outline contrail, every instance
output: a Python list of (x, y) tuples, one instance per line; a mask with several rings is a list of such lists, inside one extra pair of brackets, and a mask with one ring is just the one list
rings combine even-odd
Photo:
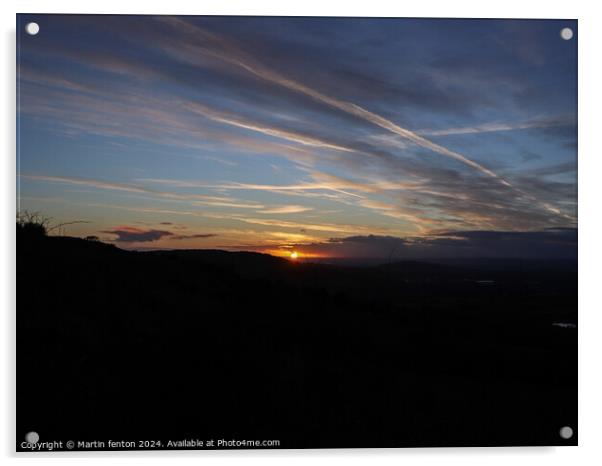
[(492, 122), (474, 126), (450, 128), (437, 130), (427, 129), (415, 131), (422, 136), (440, 136), (455, 135), (474, 134), (511, 131), (538, 128), (549, 128), (559, 126), (572, 125), (576, 124), (573, 118), (563, 116), (552, 118), (538, 118), (520, 122), (505, 123), (501, 122)]
[(294, 132), (259, 124), (248, 120), (226, 114), (222, 112), (218, 112), (196, 102), (184, 104), (185, 108), (193, 112), (217, 122), (242, 128), (279, 138), (295, 142), (304, 145), (346, 152), (354, 152), (356, 150), (336, 144), (329, 143), (322, 140)]
[[(196, 41), (200, 36), (205, 41), (201, 44), (197, 43), (190, 44), (193, 53), (198, 51), (243, 69), (257, 77), (306, 95), (318, 101), (369, 122), (431, 151), (460, 162), (494, 179), (503, 185), (513, 190), (525, 198), (534, 201), (544, 209), (565, 218), (572, 218), (554, 207), (541, 201), (519, 189), (491, 170), (459, 153), (433, 142), (428, 139), (354, 103), (334, 98), (324, 94), (301, 83), (287, 78), (265, 66), (230, 42), (212, 33), (181, 19), (172, 17), (164, 17), (156, 19), (170, 25), (179, 31), (189, 35)], [(169, 52), (190, 61), (195, 62), (186, 52), (191, 50), (185, 46), (175, 50), (170, 48)]]
[(418, 145), (441, 155), (449, 157), (467, 165), (497, 180), (506, 186), (511, 186), (511, 184), (489, 169), (459, 153), (448, 149), (425, 138), (416, 133), (401, 127), (391, 121), (360, 106), (353, 103), (333, 98), (300, 83), (285, 77), (271, 70), (223, 39), (211, 33), (178, 18), (160, 18), (159, 20), (170, 24), (180, 30), (198, 37), (199, 35), (211, 43), (221, 48), (223, 52), (209, 48), (205, 45), (198, 46), (205, 53), (239, 67), (260, 78), (277, 84), (303, 94), (337, 109), (365, 120), (402, 137)]

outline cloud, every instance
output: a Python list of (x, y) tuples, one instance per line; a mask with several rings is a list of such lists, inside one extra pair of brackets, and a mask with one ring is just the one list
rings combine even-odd
[(246, 183), (210, 183), (181, 180), (149, 178), (142, 180), (147, 182), (185, 188), (205, 188), (221, 190), (265, 191), (283, 194), (298, 195), (307, 195), (305, 191), (314, 191), (321, 190), (332, 191), (354, 197), (362, 197), (358, 195), (343, 190), (339, 187), (344, 187), (340, 183), (320, 182), (305, 182), (289, 185), (277, 185)]
[(577, 161), (564, 162), (560, 163), (536, 168), (528, 170), (529, 175), (540, 177), (543, 176), (552, 176), (575, 172), (577, 171)]
[(442, 129), (437, 130), (431, 129), (416, 130), (417, 133), (424, 136), (442, 136), (455, 135), (476, 134), (494, 132), (514, 131), (519, 130), (534, 129), (553, 128), (565, 126), (570, 126), (575, 127), (576, 123), (572, 117), (541, 117), (536, 119), (520, 122), (505, 123), (497, 122), (486, 123), (472, 126)]
[(261, 209), (265, 206), (259, 203), (251, 202), (238, 201), (223, 199), (225, 200), (203, 201), (197, 201), (192, 204), (197, 205), (201, 205), (219, 207), (225, 207), (239, 209)]
[(405, 238), (374, 235), (333, 238), (327, 241), (306, 244), (282, 245), (286, 248), (292, 247), (298, 251), (309, 256), (341, 258), (364, 258), (388, 260), (392, 258), (397, 260), (408, 259), (479, 258), (529, 259), (573, 259), (577, 257), (577, 230), (570, 228), (561, 228), (527, 232), (505, 231), (463, 231), (443, 232), (426, 237), (409, 237)]
[(295, 230), (303, 232), (308, 231), (319, 232), (340, 233), (365, 232), (376, 231), (381, 232), (389, 230), (383, 227), (360, 225), (340, 224), (317, 222), (296, 222), (284, 220), (277, 220), (237, 216), (219, 216), (219, 218), (227, 218), (254, 225), (260, 225), (272, 227), (276, 227)]
[[(301, 164), (309, 155), (304, 148), (255, 138), (206, 124), (198, 114), (185, 109), (190, 102), (163, 95), (163, 99), (158, 98), (163, 93), (157, 90), (157, 95), (142, 94), (139, 87), (132, 87), (126, 83), (113, 84), (110, 92), (100, 83), (97, 88), (89, 84), (87, 92), (74, 93), (72, 88), (64, 86), (62, 78), (49, 78), (49, 72), (45, 71), (43, 75), (37, 75), (35, 85), (22, 85), (19, 112), (41, 118), (60, 126), (62, 132), (69, 135), (92, 134), (114, 139), (124, 138), (187, 149), (213, 149), (218, 144), (224, 144), (245, 152), (267, 153), (292, 159)], [(208, 160), (216, 158), (200, 154), (197, 158)], [(233, 166), (233, 162), (219, 160), (224, 164)]]
[[(247, 26), (261, 19), (159, 18), (156, 22), (128, 17), (115, 17), (102, 25), (102, 36), (107, 28), (126, 46), (111, 50), (90, 41), (84, 49), (54, 35), (35, 47), (24, 46), (19, 68), (25, 77), (21, 87), (20, 111), (52, 126), (52, 130), (72, 138), (87, 134), (100, 135), (111, 144), (151, 146), (159, 158), (186, 157), (192, 162), (226, 158), (241, 161), (235, 170), (203, 169), (192, 172), (209, 178), (196, 181), (151, 179), (168, 173), (153, 171), (154, 165), (142, 166), (150, 179), (123, 183), (71, 177), (32, 175), (28, 179), (81, 186), (180, 201), (196, 206), (188, 209), (174, 203), (172, 213), (197, 217), (207, 211), (238, 209), (269, 215), (289, 215), (281, 204), (312, 206), (316, 219), (327, 211), (340, 208), (341, 214), (328, 221), (316, 221), (317, 227), (339, 228), (331, 232), (353, 234), (352, 221), (388, 229), (398, 235), (444, 229), (533, 229), (576, 224), (574, 184), (544, 179), (564, 167), (539, 167), (528, 172), (507, 162), (502, 182), (492, 182), (491, 175), (446, 152), (452, 148), (465, 157), (463, 146), (436, 145), (424, 136), (477, 133), (525, 128), (537, 129), (540, 140), (530, 148), (548, 156), (549, 142), (558, 145), (558, 133), (574, 134), (574, 126), (560, 126), (562, 117), (543, 117), (463, 126), (462, 115), (488, 104), (494, 119), (504, 111), (499, 105), (511, 101), (500, 97), (500, 89), (517, 94), (529, 86), (525, 77), (507, 70), (507, 64), (478, 51), (478, 57), (462, 54), (446, 59), (445, 53), (415, 67), (404, 64), (402, 74), (388, 56), (374, 56), (382, 44), (384, 53), (389, 47), (379, 29), (367, 50), (335, 39), (328, 48), (296, 19), (289, 22), (300, 36)], [(272, 180), (245, 168), (247, 162), (271, 164), (274, 156), (287, 159), (278, 161), (286, 168)], [(498, 159), (487, 147), (477, 161), (491, 171)], [(332, 38), (342, 37), (339, 28), (312, 28)], [(68, 30), (78, 24), (69, 19), (53, 18)], [(90, 26), (90, 34), (100, 27), (96, 21), (79, 18)], [(439, 122), (442, 128), (421, 131), (407, 128), (424, 128)], [(277, 195), (297, 197), (272, 204)], [(399, 59), (417, 60), (410, 50)], [(113, 208), (127, 208), (128, 198), (124, 200)], [(441, 119), (440, 110), (454, 112)], [(524, 114), (541, 111), (541, 107), (534, 107)], [(224, 214), (224, 220), (243, 221)], [(404, 54), (405, 44), (394, 50)], [(552, 160), (566, 160), (551, 153)], [(149, 206), (137, 211), (150, 212)]]
[(169, 239), (176, 240), (197, 239), (201, 239), (210, 238), (218, 236), (217, 234), (207, 233), (199, 233), (201, 234), (180, 235), (172, 235)]
[[(569, 184), (549, 181), (542, 178), (516, 174), (516, 179), (548, 204), (544, 212), (533, 201), (534, 196), (526, 192), (510, 193), (502, 186), (482, 178), (475, 178), (450, 170), (434, 167), (424, 169), (424, 178), (419, 178), (414, 181), (403, 181), (393, 165), (383, 173), (366, 171), (351, 179), (313, 169), (305, 170), (311, 180), (288, 185), (279, 185), (244, 183), (209, 183), (189, 181), (149, 179), (143, 181), (177, 187), (193, 187), (231, 191), (263, 191), (271, 193), (304, 197), (307, 201), (315, 196), (338, 202), (353, 208), (359, 206), (383, 216), (400, 220), (404, 228), (425, 233), (432, 229), (453, 228), (532, 229), (555, 226), (568, 226), (574, 224), (576, 217), (575, 209), (568, 209), (558, 200), (574, 197)], [(549, 214), (554, 209), (554, 215)]]
[(427, 240), (425, 244), (448, 254), (452, 252), (458, 253), (463, 252), (468, 256), (510, 258), (576, 258), (577, 252), (577, 228), (552, 228), (541, 231), (479, 231), (445, 232)]
[(299, 213), (309, 211), (313, 209), (311, 207), (307, 207), (296, 205), (289, 205), (287, 206), (283, 206), (266, 209), (260, 211), (261, 213), (268, 214), (282, 214)]
[(332, 143), (310, 136), (302, 134), (298, 132), (288, 131), (280, 128), (267, 126), (245, 119), (236, 116), (218, 112), (206, 106), (196, 103), (189, 103), (185, 106), (193, 112), (200, 114), (214, 121), (248, 130), (258, 132), (270, 136), (283, 139), (300, 144), (319, 148), (347, 152), (353, 152), (353, 149)]
[(417, 145), (439, 154), (456, 160), (475, 169), (507, 186), (511, 186), (508, 182), (489, 169), (461, 154), (429, 140), (412, 131), (402, 127), (389, 120), (354, 103), (334, 98), (294, 80), (287, 78), (265, 66), (227, 40), (194, 25), (187, 21), (174, 17), (163, 17), (158, 20), (170, 25), (192, 39), (187, 43), (187, 47), (176, 49), (168, 49), (173, 55), (192, 63), (197, 63), (199, 59), (199, 53), (208, 55), (240, 68), (245, 71), (257, 77), (308, 96), (313, 99), (371, 123), (399, 136)]
[(418, 146), (462, 163), (495, 180), (505, 187), (510, 189), (520, 196), (528, 199), (534, 204), (554, 215), (561, 216), (570, 221), (569, 216), (547, 202), (543, 202), (534, 196), (515, 186), (492, 170), (460, 153), (430, 140), (413, 131), (402, 127), (381, 115), (366, 109), (357, 104), (330, 96), (300, 82), (289, 78), (266, 66), (244, 51), (237, 44), (182, 19), (174, 17), (165, 17), (158, 20), (178, 30), (183, 36), (185, 45), (176, 49), (167, 45), (164, 49), (174, 57), (192, 65), (199, 65), (199, 55), (204, 55), (221, 61), (238, 68), (256, 77), (285, 88), (307, 96), (316, 101), (320, 102), (386, 130)]
[(20, 177), (32, 180), (41, 181), (61, 183), (86, 186), (101, 189), (113, 190), (146, 194), (158, 194), (157, 192), (140, 186), (89, 179), (85, 178), (81, 178), (57, 176), (26, 174), (21, 174)]
[(121, 226), (111, 230), (106, 230), (101, 232), (107, 234), (116, 235), (115, 242), (149, 242), (156, 241), (162, 238), (171, 236), (174, 234), (168, 231), (151, 229), (147, 230), (140, 229), (135, 227)]
[(160, 191), (134, 184), (109, 182), (100, 180), (73, 177), (57, 176), (22, 174), (21, 178), (40, 181), (59, 183), (90, 187), (98, 189), (144, 194), (168, 199), (188, 201), (193, 201), (193, 204), (223, 207), (228, 207), (244, 209), (250, 208), (255, 209), (263, 208), (264, 206), (258, 203), (252, 203), (224, 197), (196, 194), (188, 194)]
[(213, 238), (218, 235), (209, 233), (202, 233), (185, 235), (175, 234), (171, 231), (152, 229), (144, 229), (128, 226), (119, 226), (109, 230), (105, 230), (100, 233), (115, 235), (115, 242), (129, 243), (142, 242), (153, 242), (165, 238), (172, 240), (178, 240)]

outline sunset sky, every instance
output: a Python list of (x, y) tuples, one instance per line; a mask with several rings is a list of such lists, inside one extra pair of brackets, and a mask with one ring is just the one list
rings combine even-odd
[[(211, 248), (260, 251), (285, 256), (297, 250), (300, 257), (360, 257), (485, 256), (531, 255), (550, 257), (572, 256), (576, 246), (577, 206), (577, 21), (377, 19), (18, 15), (18, 167), (19, 208), (43, 213), (58, 222), (84, 221), (67, 227), (67, 235), (95, 235), (124, 249)], [(40, 24), (40, 34), (28, 37), (23, 26), (32, 20)], [(562, 28), (571, 27), (576, 35), (567, 42), (559, 34)]]

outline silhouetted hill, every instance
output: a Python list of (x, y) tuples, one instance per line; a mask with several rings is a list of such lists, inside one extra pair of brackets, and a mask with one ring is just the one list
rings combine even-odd
[(181, 250), (159, 251), (148, 253), (162, 258), (173, 258), (190, 263), (194, 263), (206, 265), (216, 266), (231, 272), (247, 275), (260, 276), (265, 276), (287, 271), (296, 264), (291, 264), (288, 260), (261, 253), (251, 252), (231, 252), (220, 250), (208, 250)]
[(279, 439), (285, 447), (516, 445), (561, 444), (557, 429), (565, 425), (576, 426), (576, 264), (508, 262), (504, 265), (433, 263), (408, 261), (367, 268), (293, 262), (263, 254), (202, 250), (137, 252), (71, 237), (17, 237), (17, 280), (18, 438), (32, 430), (66, 439), (164, 439), (197, 438)]

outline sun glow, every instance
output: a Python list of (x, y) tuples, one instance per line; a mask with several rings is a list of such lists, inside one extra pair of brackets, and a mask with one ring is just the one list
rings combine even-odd
[(290, 254), (290, 258), (294, 260), (298, 258), (299, 256), (299, 255), (296, 251), (292, 251)]

